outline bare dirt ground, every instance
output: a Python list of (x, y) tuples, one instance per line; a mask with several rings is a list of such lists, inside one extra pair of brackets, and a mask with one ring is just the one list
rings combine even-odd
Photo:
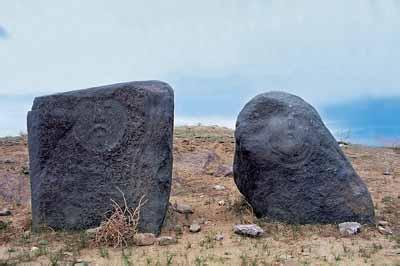
[[(234, 149), (233, 134), (231, 130), (217, 127), (178, 127), (175, 132), (173, 187), (170, 200), (172, 204), (177, 203), (191, 204), (194, 210), (194, 214), (186, 215), (169, 210), (162, 235), (178, 237), (178, 243), (170, 246), (130, 247), (116, 249), (104, 246), (96, 246), (85, 232), (72, 233), (47, 231), (35, 234), (30, 232), (29, 175), (27, 168), (28, 155), (26, 141), (23, 137), (0, 139), (0, 209), (9, 208), (13, 215), (0, 217), (0, 265), (73, 265), (78, 262), (85, 262), (91, 265), (400, 265), (400, 149), (392, 148), (373, 148), (354, 145), (343, 147), (346, 154), (359, 174), (367, 184), (372, 194), (376, 210), (377, 220), (385, 220), (392, 231), (392, 235), (381, 234), (375, 226), (365, 226), (360, 234), (350, 237), (340, 236), (336, 225), (289, 225), (258, 220), (251, 214), (251, 210), (241, 198), (232, 178), (231, 171)], [(265, 236), (255, 239), (235, 235), (231, 229), (235, 223), (258, 223), (266, 232)], [(201, 224), (201, 231), (197, 233), (189, 233), (189, 226), (195, 220)], [(215, 240), (216, 234), (222, 234), (224, 239), (220, 241)], [(223, 185), (223, 190), (216, 190), (214, 185)], [(37, 247), (37, 251), (31, 252), (32, 247)]]

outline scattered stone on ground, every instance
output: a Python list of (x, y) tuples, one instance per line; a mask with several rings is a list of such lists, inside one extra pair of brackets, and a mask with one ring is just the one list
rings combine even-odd
[(173, 210), (179, 213), (186, 214), (192, 214), (194, 212), (192, 206), (187, 204), (180, 204), (176, 203), (172, 205)]
[(348, 236), (357, 234), (360, 232), (361, 232), (362, 225), (360, 223), (356, 222), (343, 222), (345, 223), (341, 223), (338, 225), (340, 233), (345, 236)]
[[(100, 225), (106, 213), (113, 210), (110, 198), (120, 205), (126, 203), (128, 208), (136, 208), (142, 202), (138, 227), (138, 231), (159, 234), (168, 208), (172, 179), (174, 96), (172, 88), (166, 83), (159, 81), (139, 81), (122, 83), (87, 89), (44, 96), (35, 98), (32, 108), (28, 115), (28, 144), (30, 164), (30, 178), (32, 190), (32, 229), (38, 229), (45, 225), (57, 230), (84, 230)], [(143, 202), (139, 200), (144, 196)]]
[(38, 256), (40, 253), (40, 249), (37, 247), (33, 246), (30, 251), (31, 256)]
[(378, 226), (378, 230), (381, 234), (386, 235), (392, 235), (393, 233), (393, 232), (390, 228), (381, 226)]
[(11, 215), (11, 211), (9, 209), (5, 208), (0, 211), (0, 216), (10, 216)]
[(176, 244), (177, 243), (177, 239), (175, 237), (169, 236), (162, 236), (157, 239), (157, 241), (160, 246), (164, 246)]
[(31, 235), (31, 231), (27, 230), (29, 231), (24, 231), (23, 236), (25, 239), (29, 239)]
[(383, 175), (387, 176), (391, 175), (391, 173), (389, 169), (386, 169), (383, 173)]
[(225, 237), (221, 234), (218, 234), (213, 238), (217, 241), (222, 241), (224, 238)]
[(148, 246), (152, 245), (156, 242), (156, 238), (154, 234), (150, 233), (139, 233), (134, 236), (134, 244), (138, 246)]
[(219, 202), (218, 200), (218, 205), (221, 206), (225, 206), (225, 201), (224, 200), (220, 200)]
[(374, 223), (374, 206), (369, 192), (364, 182), (357, 174), (332, 135), (324, 124), (320, 116), (314, 108), (299, 97), (283, 92), (269, 92), (257, 96), (248, 103), (241, 112), (237, 120), (235, 133), (236, 145), (234, 167), (234, 180), (240, 192), (249, 201), (257, 217), (267, 217), (280, 221), (299, 224), (336, 223), (351, 221), (366, 223)]
[(234, 225), (234, 233), (246, 236), (255, 237), (259, 237), (263, 235), (264, 234), (264, 230), (260, 227), (255, 224), (236, 224), (238, 225)]
[(191, 224), (189, 229), (191, 233), (196, 233), (201, 231), (201, 226), (198, 224), (195, 223)]
[(218, 191), (220, 191), (225, 190), (225, 186), (221, 185), (215, 185), (213, 188)]

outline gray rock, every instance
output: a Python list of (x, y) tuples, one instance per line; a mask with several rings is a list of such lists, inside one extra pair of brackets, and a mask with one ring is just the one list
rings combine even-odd
[(341, 223), (338, 225), (340, 233), (343, 235), (348, 236), (357, 234), (362, 231), (361, 230), (362, 227), (360, 223), (354, 222), (343, 222), (345, 223)]
[(30, 251), (30, 255), (33, 257), (39, 256), (40, 254), (40, 249), (37, 247), (33, 246)]
[(176, 244), (177, 243), (177, 239), (175, 237), (167, 236), (162, 236), (164, 237), (159, 237), (157, 240), (157, 241), (160, 246), (164, 246)]
[(234, 226), (234, 233), (246, 236), (254, 237), (258, 237), (263, 235), (264, 234), (264, 230), (258, 226), (254, 224), (239, 224)]
[(218, 234), (213, 238), (217, 241), (222, 241), (224, 238), (225, 237), (221, 234)]
[(213, 186), (214, 189), (218, 191), (220, 191), (225, 190), (225, 186), (221, 185), (217, 185)]
[(4, 208), (4, 209), (0, 211), (0, 216), (10, 216), (11, 215), (11, 211), (6, 208)]
[(191, 233), (196, 233), (201, 231), (201, 226), (199, 224), (193, 223), (195, 224), (191, 224), (189, 229)]
[(384, 227), (389, 225), (389, 222), (383, 220), (379, 220), (381, 221), (378, 221), (378, 225), (383, 226)]
[(393, 232), (390, 228), (381, 226), (378, 226), (378, 230), (381, 234), (386, 235), (392, 235), (393, 233)]
[(150, 233), (139, 233), (134, 236), (134, 241), (135, 245), (140, 246), (147, 246), (154, 245), (155, 241), (156, 243), (156, 238), (154, 234)]
[(58, 94), (36, 98), (32, 108), (28, 115), (28, 134), (32, 196), (32, 223), (34, 230), (45, 225), (55, 229), (78, 230), (92, 228), (100, 225), (104, 214), (112, 209), (111, 198), (123, 207), (122, 191), (130, 208), (136, 208), (143, 195), (146, 201), (142, 207), (139, 228), (140, 232), (159, 233), (168, 207), (171, 186), (174, 101), (173, 91), (168, 84), (157, 81), (143, 81), (118, 84)]
[(357, 174), (314, 108), (299, 97), (281, 92), (271, 92), (257, 96), (248, 103), (241, 112), (238, 118), (235, 135), (236, 141), (236, 147), (234, 167), (234, 180), (240, 191), (252, 206), (256, 215), (290, 223), (337, 223), (349, 221), (355, 221), (363, 223), (374, 223), (374, 209), (371, 197), (365, 184)]
[(174, 203), (176, 204), (172, 205), (173, 210), (179, 213), (186, 214), (191, 214), (193, 213), (193, 209), (192, 206), (186, 204), (182, 204)]

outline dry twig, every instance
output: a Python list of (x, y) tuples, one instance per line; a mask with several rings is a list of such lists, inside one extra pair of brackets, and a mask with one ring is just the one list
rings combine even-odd
[(101, 224), (99, 229), (96, 234), (96, 238), (95, 240), (98, 245), (104, 244), (115, 247), (114, 248), (126, 246), (134, 239), (134, 236), (137, 232), (137, 227), (139, 222), (140, 216), (140, 211), (142, 207), (146, 202), (144, 200), (144, 196), (142, 196), (136, 208), (129, 208), (127, 204), (126, 199), (123, 192), (118, 188), (121, 193), (123, 197), (124, 202), (124, 206), (121, 207), (117, 202), (111, 199), (113, 206), (113, 210), (111, 216), (105, 219)]

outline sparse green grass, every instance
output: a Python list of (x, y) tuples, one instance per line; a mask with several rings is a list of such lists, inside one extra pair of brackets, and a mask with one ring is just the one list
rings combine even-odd
[(205, 258), (202, 256), (196, 256), (195, 261), (194, 261), (196, 266), (205, 266), (206, 264), (206, 260), (207, 262), (206, 258)]
[(99, 248), (99, 253), (102, 258), (109, 258), (109, 253), (107, 248), (102, 246), (102, 247)]
[(393, 201), (393, 197), (389, 196), (385, 196), (382, 200), (382, 203), (386, 204), (394, 202)]
[(213, 231), (209, 231), (200, 242), (199, 245), (207, 249), (211, 249), (215, 247), (216, 243), (215, 236), (216, 235)]
[(133, 264), (131, 260), (130, 261), (131, 251), (128, 252), (126, 249), (122, 249), (122, 255), (121, 253), (122, 259), (122, 265), (125, 266), (132, 266)]

